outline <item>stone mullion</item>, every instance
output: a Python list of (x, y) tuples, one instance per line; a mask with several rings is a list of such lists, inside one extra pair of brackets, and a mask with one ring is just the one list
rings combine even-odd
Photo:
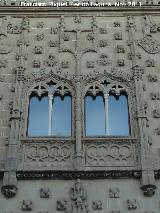
[(128, 30), (130, 49), (132, 56), (133, 54), (132, 61), (132, 67), (134, 74), (133, 73), (136, 91), (137, 108), (138, 118), (137, 116), (138, 121), (140, 138), (141, 150), (141, 161), (142, 171), (141, 188), (144, 192), (144, 195), (148, 196), (152, 196), (155, 192), (156, 185), (155, 187), (155, 185), (154, 172), (151, 159), (151, 153), (149, 145), (149, 140), (147, 128), (147, 118), (146, 113), (144, 107), (144, 97), (143, 92), (144, 94), (143, 87), (143, 78), (142, 80), (143, 69), (139, 66), (137, 64), (135, 47), (134, 42), (134, 35), (133, 31), (135, 32), (134, 20), (130, 17), (128, 17), (127, 30)]

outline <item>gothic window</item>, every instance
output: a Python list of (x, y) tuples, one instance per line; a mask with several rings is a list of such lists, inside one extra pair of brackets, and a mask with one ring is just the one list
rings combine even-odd
[(85, 135), (88, 136), (129, 136), (130, 134), (129, 116), (128, 105), (128, 97), (126, 92), (125, 89), (118, 84), (111, 84), (105, 81), (98, 86), (94, 85), (89, 88), (85, 96), (84, 103), (85, 101)]
[(35, 87), (34, 88), (31, 93), (29, 101), (28, 114), (28, 126), (27, 135), (32, 137), (41, 136), (56, 136), (61, 137), (59, 136), (67, 137), (71, 136), (71, 108), (72, 100), (71, 95), (68, 89), (68, 88), (63, 85), (59, 85), (52, 83), (48, 83), (50, 84), (39, 85)]

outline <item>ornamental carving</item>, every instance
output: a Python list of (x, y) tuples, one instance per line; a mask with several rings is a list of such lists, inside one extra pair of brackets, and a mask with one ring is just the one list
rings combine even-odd
[(107, 29), (103, 28), (99, 28), (100, 35), (101, 34), (107, 34)]
[(69, 212), (74, 213), (89, 213), (89, 209), (88, 205), (87, 196), (84, 188), (80, 180), (81, 179), (77, 179), (77, 181), (75, 182), (73, 187), (71, 187), (70, 191), (71, 207), (71, 211)]
[(80, 22), (81, 24), (81, 17), (80, 16), (76, 16), (75, 18), (74, 16), (74, 22), (79, 24)]
[(61, 64), (61, 68), (65, 69), (69, 68), (69, 61), (62, 61)]
[(58, 28), (55, 28), (51, 27), (50, 33), (53, 34), (57, 34), (58, 32)]
[(21, 34), (22, 32), (22, 30), (21, 25), (15, 25), (13, 26), (10, 22), (7, 27), (7, 33), (12, 34)]
[(109, 191), (109, 197), (112, 198), (120, 198), (120, 192), (119, 188), (110, 188)]
[(37, 22), (37, 26), (35, 27), (40, 28), (44, 28), (44, 22)]
[(151, 100), (160, 100), (160, 93), (158, 92), (151, 92), (150, 97), (151, 95)]
[(108, 141), (107, 140), (107, 144), (103, 142), (104, 143), (100, 143), (92, 142), (92, 144), (85, 144), (85, 152), (86, 166), (126, 166), (124, 165), (130, 166), (134, 166), (135, 162), (135, 144), (130, 141), (129, 143), (129, 141), (125, 143), (124, 142), (120, 143), (116, 142), (112, 142), (112, 140)]
[(35, 54), (42, 54), (43, 52), (43, 47), (41, 46), (35, 46), (34, 51)]
[(40, 68), (41, 63), (39, 59), (38, 60), (34, 60), (33, 63), (33, 68)]
[(2, 186), (2, 189), (1, 189), (4, 196), (8, 198), (11, 198), (15, 196), (17, 192), (17, 190), (18, 190), (16, 186), (12, 185), (8, 185), (6, 186)]
[(151, 54), (155, 54), (159, 52), (160, 50), (160, 43), (156, 40), (154, 38), (153, 39), (151, 35), (148, 35), (144, 36), (139, 42), (138, 40), (138, 45), (142, 47), (145, 51)]
[(109, 59), (107, 55), (103, 54), (101, 54), (98, 61), (99, 66), (104, 66), (111, 65), (112, 61)]
[(87, 61), (86, 63), (86, 67), (89, 68), (94, 68), (95, 66), (95, 61)]
[(67, 200), (63, 199), (59, 199), (58, 201), (57, 199), (56, 209), (59, 211), (63, 211), (65, 213), (69, 213), (68, 210), (68, 204)]
[(0, 62), (0, 68), (6, 68), (8, 64), (8, 61), (6, 60), (1, 59)]
[(119, 53), (125, 53), (125, 47), (122, 45), (117, 45), (116, 48), (116, 52)]
[(121, 32), (118, 32), (114, 33), (114, 40), (122, 40), (122, 33)]
[(12, 50), (10, 43), (8, 40), (8, 38), (6, 34), (2, 33), (0, 35), (0, 54), (7, 54), (11, 52)]
[(117, 64), (120, 68), (121, 67), (125, 66), (125, 62), (124, 59), (117, 59)]
[(120, 27), (121, 25), (121, 23), (117, 21), (115, 22), (114, 23), (114, 27)]
[(149, 74), (148, 77), (148, 82), (157, 82), (158, 78), (157, 79), (157, 75), (153, 74)]
[(160, 127), (159, 127), (155, 129), (155, 133), (158, 135), (160, 135)]
[(96, 38), (95, 37), (94, 33), (90, 32), (92, 33), (88, 33), (87, 38), (88, 41), (92, 41)]
[(155, 67), (155, 63), (154, 59), (149, 59), (147, 60), (146, 61), (146, 66), (149, 67)]
[(120, 213), (120, 210), (111, 210), (110, 213)]
[(102, 210), (102, 201), (98, 200), (94, 200), (96, 201), (92, 201), (92, 209), (95, 210)]
[(58, 63), (55, 56), (51, 54), (48, 56), (47, 62), (46, 60), (46, 64), (49, 66), (47, 67), (53, 67), (57, 66), (57, 62)]
[(99, 43), (99, 47), (104, 47), (108, 46), (108, 44), (107, 40), (100, 40)]
[(23, 149), (23, 155), (24, 163), (23, 161), (24, 166), (31, 167), (35, 167), (35, 169), (39, 167), (51, 168), (53, 166), (60, 165), (58, 166), (62, 165), (62, 166), (67, 164), (70, 165), (70, 162), (72, 158), (72, 152), (71, 145), (69, 144), (64, 144), (42, 143), (35, 143), (31, 144), (24, 144)]
[(157, 185), (151, 184), (146, 184), (148, 185), (143, 185), (141, 188), (143, 192), (143, 194), (147, 197), (151, 197), (155, 194), (156, 186)]
[(32, 211), (33, 203), (31, 200), (23, 200), (22, 203), (22, 210), (25, 211)]
[(129, 199), (128, 198), (127, 203), (128, 210), (133, 210), (137, 209), (137, 203), (136, 199), (131, 200)]
[(58, 46), (58, 42), (56, 41), (50, 40), (49, 43), (49, 47), (57, 47)]
[(154, 109), (153, 112), (153, 118), (160, 118), (160, 109)]
[(36, 37), (37, 42), (38, 41), (42, 41), (44, 38), (44, 34), (37, 34)]
[(50, 198), (50, 189), (48, 188), (41, 188), (40, 191), (40, 198)]

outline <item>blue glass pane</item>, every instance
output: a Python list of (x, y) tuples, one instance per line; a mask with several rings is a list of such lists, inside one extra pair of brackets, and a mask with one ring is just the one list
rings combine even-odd
[(96, 136), (105, 135), (105, 119), (104, 104), (103, 97), (99, 95), (94, 99), (90, 96), (86, 96), (85, 99), (85, 118), (86, 132), (86, 136)]
[(119, 96), (119, 99), (117, 99), (112, 95), (110, 95), (109, 98), (109, 134), (112, 135), (128, 136), (130, 134), (129, 123), (128, 104), (127, 97), (124, 95)]
[(29, 114), (28, 131), (28, 136), (47, 136), (48, 134), (48, 96), (47, 98), (46, 96), (38, 100), (38, 97), (31, 97), (30, 99), (29, 110)]
[(65, 96), (62, 100), (60, 96), (55, 96), (53, 100), (52, 120), (52, 135), (57, 136), (71, 136), (71, 97), (69, 96)]

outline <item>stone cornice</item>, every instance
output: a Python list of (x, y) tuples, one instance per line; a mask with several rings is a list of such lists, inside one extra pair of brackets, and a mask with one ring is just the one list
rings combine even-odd
[(58, 16), (62, 14), (63, 15), (71, 16), (81, 14), (81, 15), (90, 16), (92, 12), (94, 14), (95, 12), (97, 16), (108, 16), (119, 16), (120, 14), (127, 15), (146, 15), (144, 14), (150, 15), (148, 14), (160, 15), (160, 6), (154, 6), (124, 7), (60, 7), (56, 8), (50, 7), (11, 7), (6, 6), (4, 7), (0, 7), (0, 16), (8, 15), (12, 16), (11, 15), (16, 17), (25, 16), (35, 17), (49, 17)]

